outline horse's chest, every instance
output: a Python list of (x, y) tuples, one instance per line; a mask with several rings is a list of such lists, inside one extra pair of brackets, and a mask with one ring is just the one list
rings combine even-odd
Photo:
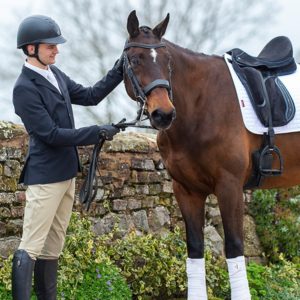
[(183, 151), (175, 151), (171, 148), (166, 149), (164, 148), (160, 149), (160, 153), (162, 157), (165, 166), (167, 170), (173, 179), (182, 184), (187, 185), (194, 189), (199, 186), (199, 182), (204, 180), (201, 175), (202, 173), (199, 168), (198, 163), (191, 161), (190, 157)]
[(212, 163), (211, 161), (211, 157), (208, 157), (206, 151), (201, 147), (196, 144), (190, 143), (184, 143), (183, 140), (175, 145), (173, 144), (173, 140), (171, 140), (165, 135), (159, 135), (157, 140), (160, 153), (166, 168), (173, 179), (179, 183), (183, 184), (187, 189), (197, 191), (202, 190), (209, 191), (213, 190), (213, 180), (211, 172)]

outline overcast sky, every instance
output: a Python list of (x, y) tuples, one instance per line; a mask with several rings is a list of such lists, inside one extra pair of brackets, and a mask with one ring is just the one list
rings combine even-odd
[[(258, 53), (264, 45), (266, 43), (272, 38), (279, 35), (285, 35), (289, 37), (293, 43), (298, 59), (300, 56), (300, 27), (298, 22), (300, 9), (300, 0), (282, 0), (278, 2), (281, 4), (281, 9), (274, 10), (275, 19), (276, 21), (271, 27), (266, 30), (265, 34), (261, 35), (257, 43), (252, 43), (241, 45), (232, 45), (232, 48), (237, 47), (242, 48), (250, 53), (254, 55)], [(1, 43), (7, 44), (9, 49), (12, 51), (16, 51), (16, 34), (18, 26), (21, 20), (31, 14), (47, 14), (47, 6), (51, 5), (51, 1), (37, 0), (0, 0), (0, 37)], [(1, 98), (0, 103), (1, 107), (0, 112), (0, 120), (10, 120), (16, 122), (20, 122), (14, 114), (12, 105), (7, 101), (1, 105)], [(0, 97), (3, 98), (4, 94), (6, 99), (11, 93), (13, 82), (10, 84), (4, 84), (0, 82)], [(8, 41), (3, 29), (7, 24), (11, 27), (12, 35)], [(2, 53), (2, 60), (5, 59), (5, 53)], [(265, 31), (264, 28), (258, 28), (258, 32), (260, 30)], [(22, 61), (20, 61), (20, 68), (21, 70)], [(133, 3), (139, 0), (132, 0)], [(270, 7), (271, 12), (274, 8)], [(51, 17), (55, 19), (55, 15)]]
[[(276, 22), (272, 26), (270, 31), (268, 28), (268, 32), (265, 36), (266, 42), (274, 36), (283, 35), (288, 36), (292, 41), (296, 49), (300, 49), (300, 27), (298, 22), (300, 9), (300, 0), (281, 0), (279, 2), (282, 8), (274, 11), (275, 18)], [(50, 5), (52, 1), (36, 0), (0, 0), (0, 27), (3, 23), (10, 24), (17, 31), (18, 24), (14, 23), (21, 20), (30, 14), (39, 14), (37, 13), (47, 14), (47, 6), (44, 4)], [(259, 51), (260, 46), (253, 44), (245, 45), (250, 51)], [(139, 0), (132, 0), (133, 3)], [(270, 7), (271, 12), (274, 7)], [(264, 31), (264, 28), (260, 29)]]

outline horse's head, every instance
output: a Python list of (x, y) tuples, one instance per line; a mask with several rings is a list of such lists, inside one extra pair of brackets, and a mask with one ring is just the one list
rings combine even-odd
[(148, 116), (153, 127), (157, 129), (165, 129), (169, 128), (175, 116), (175, 109), (171, 101), (172, 96), (171, 81), (170, 83), (171, 75), (170, 56), (167, 50), (165, 43), (161, 40), (166, 30), (169, 19), (169, 14), (162, 22), (152, 29), (145, 26), (139, 27), (139, 22), (134, 10), (128, 17), (127, 28), (129, 36), (124, 49), (125, 69), (125, 76), (124, 81), (127, 92), (130, 97), (140, 102)]

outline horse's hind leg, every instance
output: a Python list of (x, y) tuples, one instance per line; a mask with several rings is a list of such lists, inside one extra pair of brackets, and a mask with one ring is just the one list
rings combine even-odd
[(174, 193), (181, 211), (186, 227), (187, 245), (188, 257), (186, 262), (188, 282), (188, 300), (207, 300), (204, 253), (204, 238), (203, 231), (205, 215), (204, 213), (206, 194), (200, 195), (189, 192), (181, 185), (177, 182), (173, 181)]
[(231, 300), (250, 300), (251, 298), (247, 277), (245, 260), (243, 250), (243, 218), (244, 212), (243, 191), (239, 180), (227, 174), (225, 182), (219, 182), (215, 192), (218, 199), (220, 209), (222, 218), (225, 238), (225, 250), (229, 274), (231, 290)]

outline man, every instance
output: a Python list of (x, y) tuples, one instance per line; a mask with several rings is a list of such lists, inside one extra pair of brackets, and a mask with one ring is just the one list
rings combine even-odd
[(28, 155), (19, 181), (29, 186), (26, 191), (26, 203), (24, 216), (23, 233), (19, 249), (14, 253), (12, 272), (12, 287), (13, 299), (22, 300), (30, 299), (33, 270), (34, 274), (35, 289), (38, 299), (49, 300), (56, 299), (56, 288), (58, 259), (63, 247), (65, 236), (71, 213), (74, 199), (75, 177), (80, 168), (78, 154), (76, 146), (94, 144), (98, 142), (100, 136), (110, 140), (120, 130), (111, 125), (93, 126), (75, 129), (71, 104), (86, 105), (96, 105), (112, 91), (123, 80), (123, 63), (121, 58), (104, 78), (99, 81), (92, 87), (86, 88), (72, 80), (65, 74), (53, 65), (58, 51), (57, 45), (66, 41), (61, 34), (59, 26), (51, 18), (40, 15), (34, 15), (23, 20), (19, 26), (17, 38), (17, 48), (21, 48), (27, 57), (25, 64), (13, 90), (13, 102), (16, 114), (20, 116), (30, 137)]

